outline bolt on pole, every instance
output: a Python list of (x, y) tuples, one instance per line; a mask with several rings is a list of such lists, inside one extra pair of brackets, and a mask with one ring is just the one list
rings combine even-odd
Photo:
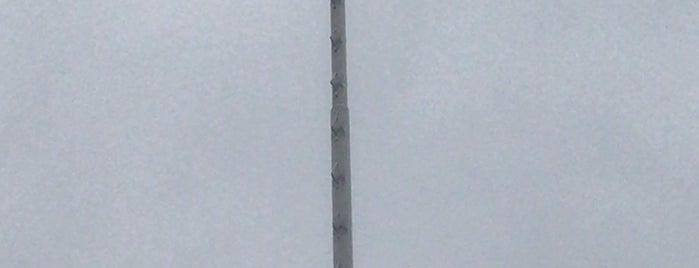
[(350, 160), (349, 112), (347, 100), (346, 42), (345, 21), (345, 5), (344, 0), (331, 0), (331, 55), (332, 77), (330, 82), (332, 89), (331, 130), (332, 198), (333, 256), (334, 268), (353, 268), (352, 223)]

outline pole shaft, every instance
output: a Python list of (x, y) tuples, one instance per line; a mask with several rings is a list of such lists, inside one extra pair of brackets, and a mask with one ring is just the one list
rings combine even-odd
[(333, 242), (333, 268), (353, 268), (352, 222), (350, 158), (349, 113), (347, 102), (347, 91), (345, 13), (345, 7), (344, 0), (331, 0), (331, 45), (332, 77), (331, 81), (332, 89), (331, 132), (331, 157), (332, 169), (331, 174), (332, 184)]

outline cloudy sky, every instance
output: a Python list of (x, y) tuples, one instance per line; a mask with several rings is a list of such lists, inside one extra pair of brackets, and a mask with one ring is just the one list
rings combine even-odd
[[(612, 0), (608, 1), (500, 0), (359, 0), (347, 2), (350, 107), (352, 116), (352, 145), (355, 267), (697, 267), (699, 263), (699, 4), (695, 1)], [(0, 1), (0, 267), (331, 267), (332, 261), (330, 198), (330, 58), (328, 1), (222, 0), (183, 1), (129, 0), (121, 1)]]

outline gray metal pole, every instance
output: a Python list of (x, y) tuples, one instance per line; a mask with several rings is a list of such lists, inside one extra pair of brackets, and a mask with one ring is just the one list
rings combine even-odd
[(331, 45), (332, 77), (331, 81), (332, 91), (331, 125), (332, 201), (333, 225), (333, 254), (334, 268), (353, 268), (352, 222), (350, 160), (349, 111), (347, 103), (347, 92), (345, 14), (345, 7), (344, 0), (331, 0)]

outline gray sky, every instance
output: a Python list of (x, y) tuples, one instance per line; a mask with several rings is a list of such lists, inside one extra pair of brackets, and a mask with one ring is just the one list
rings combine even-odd
[[(350, 106), (352, 117), (355, 267), (695, 267), (699, 265), (699, 108), (699, 5), (694, 1), (474, 1), (359, 0), (347, 2)], [(329, 124), (330, 95), (329, 8), (327, 1), (216, 0), (130, 1), (0, 1), (0, 267), (331, 267)]]

